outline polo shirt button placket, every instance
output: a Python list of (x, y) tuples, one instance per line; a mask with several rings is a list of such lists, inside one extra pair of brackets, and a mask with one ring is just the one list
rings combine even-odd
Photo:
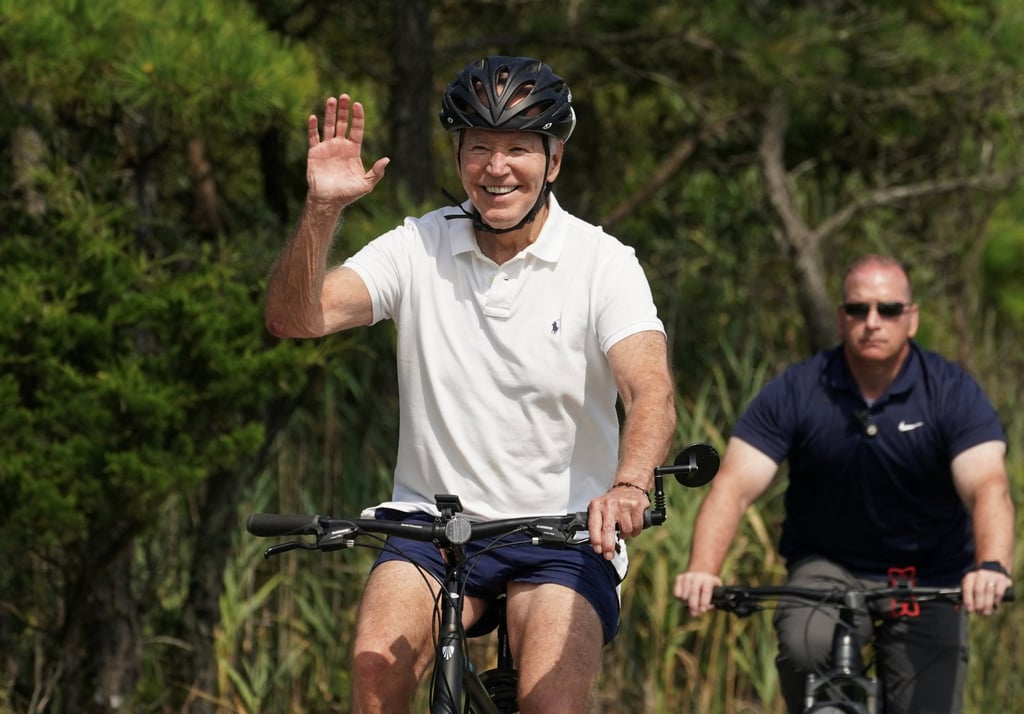
[(494, 317), (506, 317), (510, 315), (514, 291), (514, 279), (504, 270), (500, 270), (495, 274), (485, 297), (486, 301), (485, 314)]

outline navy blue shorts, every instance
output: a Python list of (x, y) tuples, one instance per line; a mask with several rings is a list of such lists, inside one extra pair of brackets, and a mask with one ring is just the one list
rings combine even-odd
[[(605, 644), (612, 641), (617, 634), (619, 626), (620, 603), (617, 589), (618, 577), (613, 565), (602, 556), (595, 553), (589, 544), (562, 548), (537, 546), (528, 543), (511, 546), (506, 544), (528, 541), (530, 537), (522, 533), (470, 542), (466, 547), (469, 563), (465, 595), (492, 601), (504, 593), (507, 582), (539, 584), (555, 583), (569, 587), (584, 597), (595, 610), (602, 624)], [(395, 560), (411, 562), (429, 571), (441, 580), (444, 574), (444, 566), (439, 549), (434, 544), (389, 536), (389, 548), (382, 550), (375, 564)], [(434, 517), (421, 512), (404, 513), (388, 509), (377, 509), (376, 518), (409, 519), (430, 522)], [(471, 629), (471, 634), (483, 634), (497, 625), (495, 620), (480, 627), (476, 625)], [(495, 543), (502, 544), (481, 555), (482, 551)]]

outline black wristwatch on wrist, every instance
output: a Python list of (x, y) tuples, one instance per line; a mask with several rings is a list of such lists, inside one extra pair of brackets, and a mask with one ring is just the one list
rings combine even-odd
[(998, 572), (1008, 577), (1011, 577), (1007, 569), (998, 561), (984, 561), (975, 568), (975, 570), (986, 570)]

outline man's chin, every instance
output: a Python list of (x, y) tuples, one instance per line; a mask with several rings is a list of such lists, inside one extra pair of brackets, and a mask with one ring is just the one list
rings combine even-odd
[(500, 230), (504, 230), (515, 227), (522, 219), (525, 214), (509, 218), (508, 213), (502, 212), (500, 213), (481, 213), (481, 219), (488, 225), (493, 228)]
[(894, 353), (891, 347), (887, 346), (871, 345), (859, 346), (854, 351), (855, 355), (860, 359), (866, 362), (872, 362), (883, 363), (893, 359), (894, 357), (898, 356), (898, 352)]

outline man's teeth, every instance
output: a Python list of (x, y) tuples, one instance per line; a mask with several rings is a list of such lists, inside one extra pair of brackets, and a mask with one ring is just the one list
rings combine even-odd
[(502, 195), (510, 193), (514, 191), (517, 188), (513, 186), (505, 186), (497, 187), (493, 186), (484, 187), (487, 193), (494, 195)]

